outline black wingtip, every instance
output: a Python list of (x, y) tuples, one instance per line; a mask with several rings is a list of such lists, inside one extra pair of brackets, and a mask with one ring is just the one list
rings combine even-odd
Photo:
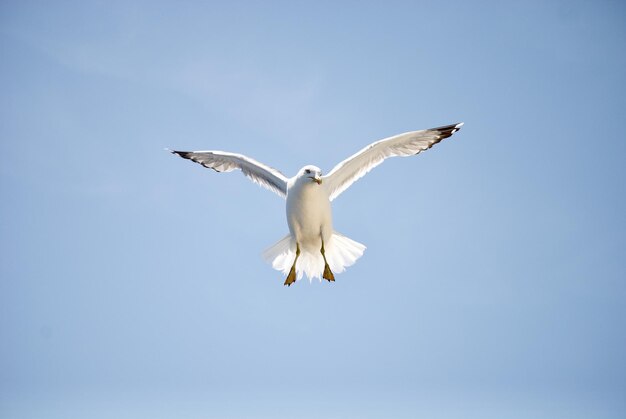
[(462, 122), (454, 124), (439, 127), (431, 129), (431, 131), (436, 131), (441, 135), (441, 139), (449, 138), (451, 136), (455, 133), (460, 130), (460, 128), (465, 124)]
[(191, 152), (184, 151), (180, 151), (168, 149), (165, 149), (168, 151), (173, 154), (179, 155), (181, 157), (189, 160)]

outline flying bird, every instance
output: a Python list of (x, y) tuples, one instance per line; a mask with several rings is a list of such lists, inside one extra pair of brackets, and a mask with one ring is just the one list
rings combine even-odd
[(457, 132), (464, 123), (459, 123), (440, 127), (404, 133), (374, 142), (338, 164), (325, 176), (319, 167), (311, 165), (303, 166), (295, 176), (288, 178), (279, 171), (244, 155), (220, 151), (185, 151), (167, 150), (217, 172), (229, 172), (238, 169), (251, 180), (286, 199), (286, 214), (289, 234), (265, 251), (263, 257), (286, 276), (285, 285), (290, 286), (305, 275), (310, 279), (323, 278), (330, 282), (335, 281), (334, 274), (342, 272), (362, 256), (365, 246), (333, 230), (331, 202), (355, 182), (387, 158), (398, 156), (404, 157), (418, 154)]

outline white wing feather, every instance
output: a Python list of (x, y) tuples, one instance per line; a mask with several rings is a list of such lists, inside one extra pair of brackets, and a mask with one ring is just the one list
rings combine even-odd
[(351, 185), (389, 157), (400, 156), (412, 156), (428, 149), (442, 140), (449, 137), (461, 128), (463, 123), (401, 134), (374, 142), (334, 167), (323, 179), (322, 185), (326, 186), (331, 202)]
[(205, 167), (212, 169), (218, 172), (229, 172), (239, 168), (244, 175), (253, 181), (253, 182), (270, 190), (285, 198), (287, 191), (287, 178), (281, 172), (244, 155), (219, 151), (183, 151), (167, 150), (172, 153), (200, 164)]

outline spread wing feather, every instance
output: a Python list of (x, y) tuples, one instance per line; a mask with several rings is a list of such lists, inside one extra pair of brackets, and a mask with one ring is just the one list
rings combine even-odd
[(287, 189), (287, 178), (281, 172), (244, 155), (219, 151), (184, 151), (168, 150), (172, 153), (184, 158), (200, 164), (217, 172), (229, 172), (238, 169), (242, 171), (244, 175), (253, 181), (253, 182), (270, 190), (285, 198)]
[(412, 156), (428, 149), (442, 140), (449, 137), (459, 130), (463, 123), (460, 123), (441, 127), (404, 133), (374, 142), (334, 167), (323, 179), (323, 184), (327, 189), (331, 202), (351, 185), (381, 163), (387, 158), (397, 156)]

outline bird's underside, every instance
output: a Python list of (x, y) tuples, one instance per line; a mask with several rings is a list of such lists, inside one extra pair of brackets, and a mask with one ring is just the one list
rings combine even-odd
[[(384, 139), (371, 144), (337, 165), (325, 177), (316, 166), (305, 166), (293, 178), (288, 178), (279, 171), (243, 155), (219, 151), (182, 151), (168, 150), (173, 153), (219, 172), (226, 172), (238, 169), (254, 182), (278, 194), (287, 200), (287, 218), (290, 234), (268, 249), (264, 255), (274, 268), (286, 273), (285, 285), (289, 286), (305, 275), (312, 279), (316, 277), (335, 282), (335, 275), (354, 263), (363, 253), (365, 246), (332, 230), (330, 203), (353, 183), (389, 157), (417, 155), (458, 131), (464, 123), (460, 123), (431, 129), (409, 132)], [(317, 242), (320, 246), (310, 246), (311, 241)]]

